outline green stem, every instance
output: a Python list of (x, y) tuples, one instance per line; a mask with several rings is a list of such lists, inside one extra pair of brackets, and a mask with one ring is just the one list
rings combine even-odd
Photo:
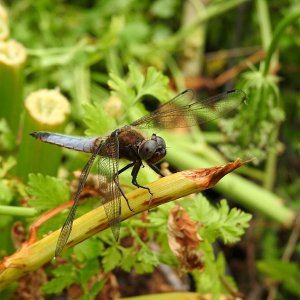
[(206, 22), (212, 18), (222, 14), (227, 11), (247, 1), (248, 0), (230, 0), (225, 2), (226, 1), (219, 3), (221, 4), (212, 5), (207, 8), (205, 14), (198, 14), (198, 16), (188, 25), (190, 26), (183, 27), (174, 35), (169, 39), (164, 42), (164, 47), (172, 48), (172, 49), (176, 47), (188, 36), (195, 30), (198, 28), (199, 24)]
[(278, 123), (271, 137), (270, 138), (272, 145), (275, 145), (268, 151), (268, 155), (267, 157), (265, 171), (264, 184), (264, 188), (271, 191), (273, 188), (276, 178), (277, 154), (278, 154), (277, 150), (279, 130), (279, 125)]
[(20, 216), (25, 217), (33, 217), (37, 215), (38, 215), (39, 212), (34, 208), (24, 207), (18, 207), (12, 206), (0, 205), (0, 215)]
[[(220, 182), (213, 188), (215, 189), (224, 195), (233, 199), (238, 203), (256, 212), (259, 212), (268, 217), (287, 226), (291, 226), (295, 215), (294, 211), (286, 207), (282, 203), (282, 199), (265, 189), (235, 174), (230, 174)], [(200, 167), (206, 168), (212, 166), (212, 162), (199, 156), (191, 152), (182, 151), (180, 143), (182, 139), (178, 140), (173, 139), (168, 141), (168, 145), (173, 151), (168, 151), (168, 161), (176, 166), (180, 169), (186, 169)]]
[(23, 101), (23, 69), (26, 59), (26, 52), (23, 46), (15, 41), (8, 41), (6, 42), (0, 42), (0, 85), (1, 103), (0, 118), (4, 118), (12, 131), (16, 136), (18, 131), (19, 127), (22, 105)]
[(260, 30), (261, 34), (260, 34), (262, 41), (263, 49), (267, 50), (271, 42), (272, 36), (271, 25), (269, 12), (267, 2), (266, 0), (256, 0), (256, 10), (259, 23), (260, 27)]
[(52, 176), (56, 176), (60, 163), (62, 148), (51, 145), (42, 143), (29, 135), (31, 132), (40, 131), (52, 131), (61, 132), (66, 124), (67, 117), (70, 111), (70, 105), (66, 98), (57, 90), (40, 90), (30, 94), (25, 100), (25, 108), (24, 121), (22, 131), (22, 138), (19, 151), (17, 158), (16, 174), (26, 180), (29, 173), (40, 173)]
[(288, 26), (295, 21), (300, 17), (300, 11), (297, 11), (290, 14), (283, 19), (277, 26), (274, 32), (273, 37), (266, 56), (265, 63), (263, 69), (263, 74), (265, 77), (269, 74), (270, 64), (272, 57), (278, 46), (278, 43), (283, 33)]

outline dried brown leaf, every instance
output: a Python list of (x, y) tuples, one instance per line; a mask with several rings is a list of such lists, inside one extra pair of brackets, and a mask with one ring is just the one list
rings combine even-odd
[(172, 209), (169, 217), (168, 224), (168, 237), (169, 245), (171, 249), (174, 254), (180, 261), (184, 269), (189, 271), (195, 269), (203, 269), (203, 264), (201, 251), (197, 250), (199, 245), (202, 240), (197, 231), (200, 225), (199, 223), (191, 220), (189, 216), (183, 208), (178, 205)]

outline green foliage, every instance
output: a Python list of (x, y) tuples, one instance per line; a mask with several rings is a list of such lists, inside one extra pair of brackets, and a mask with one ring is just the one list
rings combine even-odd
[(116, 128), (116, 123), (114, 119), (110, 117), (108, 113), (104, 110), (103, 106), (99, 103), (96, 103), (92, 104), (88, 103), (83, 106), (84, 110), (84, 116), (85, 114), (84, 121), (85, 123), (88, 128), (85, 132), (87, 135), (92, 136), (96, 136), (108, 134), (110, 130)]
[(300, 290), (299, 286), (300, 276), (300, 271), (299, 264), (292, 262), (283, 261), (277, 260), (268, 259), (266, 260), (258, 261), (257, 264), (259, 271), (277, 283), (279, 282), (282, 283), (284, 288), (291, 293), (295, 295), (300, 296)]
[(68, 201), (70, 198), (70, 193), (67, 184), (63, 182), (59, 179), (54, 177), (46, 176), (39, 174), (29, 174), (28, 189), (28, 193), (32, 196), (29, 200), (30, 205), (36, 208), (41, 210), (45, 210), (50, 209), (56, 207), (61, 204)]
[[(72, 105), (72, 114), (66, 128), (68, 134), (101, 136), (120, 126), (129, 123), (149, 112), (144, 105), (152, 97), (163, 103), (171, 97), (170, 86), (179, 91), (192, 86), (199, 90), (203, 87), (215, 88), (219, 81), (206, 77), (216, 74), (223, 78), (225, 67), (241, 63), (256, 51), (253, 46), (264, 49), (267, 55), (259, 66), (253, 66), (229, 82), (227, 86), (237, 86), (247, 93), (248, 100), (235, 119), (223, 121), (221, 127), (227, 139), (219, 132), (211, 132), (217, 139), (213, 141), (229, 159), (257, 157), (257, 163), (266, 161), (266, 165), (248, 169), (249, 181), (254, 178), (258, 185), (265, 184), (269, 190), (280, 195), (286, 204), (296, 209), (300, 207), (299, 189), (299, 92), (298, 68), (300, 64), (299, 47), (299, 22), (295, 22), (299, 9), (299, 1), (247, 1), (239, 0), (198, 2), (194, 1), (164, 0), (147, 1), (129, 0), (91, 1), (60, 1), (54, 4), (50, 1), (17, 0), (8, 2), (12, 38), (24, 44), (28, 52), (28, 61), (25, 68), (25, 95), (40, 88), (57, 87), (69, 98)], [(151, 272), (161, 263), (180, 269), (180, 264), (169, 248), (167, 224), (170, 210), (175, 203), (169, 203), (150, 212), (148, 224), (134, 217), (121, 225), (121, 241), (131, 240), (128, 246), (115, 242), (109, 230), (81, 243), (67, 252), (65, 264), (46, 269), (50, 280), (42, 289), (47, 294), (60, 293), (71, 284), (78, 284), (84, 293), (81, 299), (94, 299), (105, 283), (102, 274), (121, 268), (128, 273), (133, 270), (141, 274)], [(250, 215), (228, 205), (224, 199), (215, 207), (200, 195), (179, 201), (193, 220), (202, 224), (198, 231), (203, 240), (198, 249), (203, 256), (204, 271), (191, 271), (197, 291), (218, 299), (221, 294), (229, 294), (224, 282), (233, 290), (237, 289), (232, 278), (225, 275), (227, 269), (232, 267), (231, 262), (222, 252), (215, 254), (213, 243), (231, 244), (239, 241), (249, 224)], [(31, 173), (26, 190), (20, 179), (14, 177), (16, 141), (4, 120), (0, 120), (0, 205), (20, 205), (27, 198), (29, 205), (45, 212), (71, 199), (69, 188), (61, 179)], [(255, 255), (263, 259), (257, 263), (261, 278), (256, 278), (265, 294), (268, 290), (265, 284), (266, 277), (279, 285), (278, 298), (287, 299), (292, 294), (299, 298), (299, 268), (292, 255), (291, 262), (281, 261), (285, 240), (279, 227), (272, 226), (254, 211), (255, 219), (250, 235), (255, 241)], [(204, 141), (209, 136), (196, 129), (192, 138), (185, 139), (179, 135), (174, 138), (184, 142), (183, 146), (169, 151), (182, 151), (182, 160), (198, 156), (204, 157), (209, 165), (223, 163), (224, 159), (219, 152), (206, 145), (202, 152), (199, 140)], [(14, 252), (10, 229), (15, 221), (21, 221), (27, 229), (33, 219), (1, 215), (0, 257)], [(67, 150), (63, 155), (60, 172), (67, 177), (74, 169), (82, 168), (86, 155)], [(65, 211), (41, 226), (40, 233), (46, 233), (62, 224), (66, 215)], [(141, 170), (140, 182), (151, 182), (155, 176), (148, 170)], [(80, 205), (79, 213), (84, 213), (95, 206), (92, 202)], [(108, 107), (113, 99), (119, 106), (116, 114)], [(138, 233), (140, 229), (146, 230), (148, 240), (142, 240)], [(122, 183), (130, 183), (130, 171), (121, 178)], [(294, 246), (295, 258), (299, 257), (300, 249), (299, 243)], [(245, 274), (257, 273), (240, 264)], [(241, 276), (231, 270), (239, 285)], [(172, 170), (180, 169), (176, 162), (170, 166)], [(271, 179), (275, 187), (264, 183)], [(208, 92), (215, 95), (220, 91), (216, 89)], [(186, 3), (192, 6), (192, 11), (187, 10)], [(194, 167), (201, 167), (195, 159)], [(207, 57), (203, 50), (212, 52)], [(276, 157), (280, 158), (280, 163), (276, 165)], [(252, 201), (264, 201), (263, 197)], [(159, 246), (153, 251), (152, 244)], [(243, 1), (245, 6), (238, 7)]]
[(99, 263), (97, 259), (89, 260), (77, 268), (74, 266), (62, 265), (53, 270), (53, 274), (55, 277), (44, 285), (42, 288), (43, 291), (49, 294), (58, 293), (62, 292), (64, 288), (68, 287), (75, 282), (79, 284), (83, 290), (85, 294), (89, 294), (90, 298), (81, 298), (84, 299), (92, 299), (100, 291), (103, 286), (105, 282), (104, 280), (94, 282), (94, 285), (88, 287), (88, 281), (92, 278), (90, 277), (96, 276), (99, 271)]
[(200, 228), (200, 235), (211, 243), (215, 242), (216, 238), (220, 238), (226, 243), (234, 243), (238, 241), (244, 233), (249, 224), (250, 218), (251, 220), (251, 215), (244, 212), (238, 209), (234, 208), (230, 210), (228, 205), (226, 201), (222, 200), (217, 208), (212, 207), (206, 199), (202, 196), (197, 200), (188, 205), (187, 209), (191, 217), (196, 220), (200, 220), (205, 225), (202, 232)]

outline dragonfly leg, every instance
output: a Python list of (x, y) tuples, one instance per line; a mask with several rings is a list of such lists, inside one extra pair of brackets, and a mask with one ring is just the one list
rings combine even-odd
[(116, 177), (125, 171), (129, 168), (135, 165), (135, 162), (134, 162), (132, 163), (131, 163), (127, 165), (117, 172), (113, 177), (113, 179), (119, 190), (126, 201), (127, 205), (130, 210), (130, 211), (134, 211), (130, 206), (128, 199), (125, 195), (122, 189), (119, 184), (116, 180)]
[(164, 177), (166, 176), (162, 174), (160, 170), (156, 165), (148, 163), (149, 167), (159, 175), (163, 177)]
[(140, 169), (142, 165), (142, 161), (137, 161), (139, 162), (136, 162), (131, 173), (132, 177), (132, 184), (139, 188), (142, 188), (147, 190), (151, 196), (150, 197), (150, 203), (153, 198), (153, 194), (150, 189), (150, 188), (143, 186), (139, 184), (138, 184), (137, 180), (137, 176)]

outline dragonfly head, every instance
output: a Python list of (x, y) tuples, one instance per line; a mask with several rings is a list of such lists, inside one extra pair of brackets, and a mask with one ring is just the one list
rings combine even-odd
[(152, 164), (157, 162), (163, 158), (166, 154), (166, 145), (164, 139), (160, 137), (153, 134), (151, 138), (151, 139), (144, 140), (140, 145), (138, 151), (139, 157), (143, 160), (147, 161), (147, 162)]

